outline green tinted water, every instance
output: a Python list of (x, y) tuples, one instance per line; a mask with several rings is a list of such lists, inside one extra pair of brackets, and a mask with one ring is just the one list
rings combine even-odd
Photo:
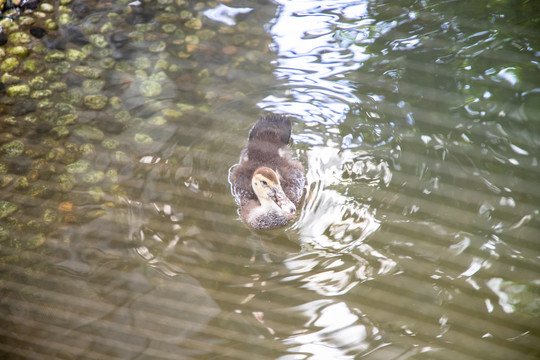
[[(22, 13), (8, 12), (0, 24), (8, 39), (0, 48), (3, 94), (0, 100), (0, 247), (1, 354), (8, 359), (381, 359), (532, 359), (540, 356), (540, 280), (539, 91), (540, 11), (532, 1), (479, 1), (470, 4), (454, 1), (353, 1), (254, 3), (193, 3), (164, 0), (139, 6), (126, 2), (62, 2)], [(284, 230), (253, 233), (239, 221), (227, 179), (254, 122), (265, 111), (292, 115), (294, 150), (307, 169), (308, 191), (296, 222)], [(48, 30), (44, 39), (29, 35), (33, 26)]]

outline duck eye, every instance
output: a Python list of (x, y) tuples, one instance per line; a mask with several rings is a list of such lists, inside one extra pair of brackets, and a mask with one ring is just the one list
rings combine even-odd
[(261, 181), (263, 185), (268, 186), (268, 184), (266, 180), (263, 180)]

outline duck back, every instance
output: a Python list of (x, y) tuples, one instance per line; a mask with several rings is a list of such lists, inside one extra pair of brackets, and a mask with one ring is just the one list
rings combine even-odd
[(274, 143), (278, 146), (288, 145), (291, 134), (291, 123), (288, 117), (281, 115), (272, 114), (264, 116), (254, 125), (249, 134), (248, 141), (256, 141), (256, 140)]

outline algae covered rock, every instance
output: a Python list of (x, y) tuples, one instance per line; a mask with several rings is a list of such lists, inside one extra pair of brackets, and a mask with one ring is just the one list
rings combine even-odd
[(24, 144), (22, 141), (18, 140), (14, 140), (10, 142), (5, 144), (0, 147), (0, 151), (6, 156), (10, 157), (14, 157), (22, 154), (24, 150)]
[(18, 208), (18, 206), (8, 201), (0, 201), (0, 219), (2, 219), (10, 215), (15, 212)]
[(85, 106), (90, 109), (95, 110), (99, 110), (104, 109), (108, 102), (108, 98), (106, 96), (99, 94), (95, 95), (88, 95), (84, 97), (83, 101)]

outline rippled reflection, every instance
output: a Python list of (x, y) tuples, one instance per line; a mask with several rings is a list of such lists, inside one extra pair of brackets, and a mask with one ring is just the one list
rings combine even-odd
[[(540, 151), (540, 74), (538, 16), (534, 1), (361, 1), (197, 2), (175, 1), (49, 2), (36, 12), (10, 13), (5, 16), (21, 17), (27, 24), (11, 29), (12, 20), (2, 19), (0, 41), (0, 72), (0, 318), (0, 357), (12, 358), (263, 359), (485, 359), (536, 359), (539, 355), (540, 196), (538, 158)], [(245, 134), (260, 115), (257, 108), (293, 117), (294, 149), (307, 169), (307, 192), (296, 223), (284, 229), (263, 233), (249, 231), (239, 220), (226, 176), (245, 142)], [(41, 87), (51, 84), (52, 98), (13, 97), (11, 86), (26, 83), (26, 61), (80, 54), (74, 60), (43, 61), (43, 80), (34, 80), (29, 93), (42, 97)], [(28, 54), (21, 56), (9, 31), (24, 33), (37, 24), (47, 30), (47, 36), (31, 38)], [(100, 94), (108, 105), (97, 111), (88, 99)], [(71, 23), (60, 22), (67, 14), (72, 14)]]

